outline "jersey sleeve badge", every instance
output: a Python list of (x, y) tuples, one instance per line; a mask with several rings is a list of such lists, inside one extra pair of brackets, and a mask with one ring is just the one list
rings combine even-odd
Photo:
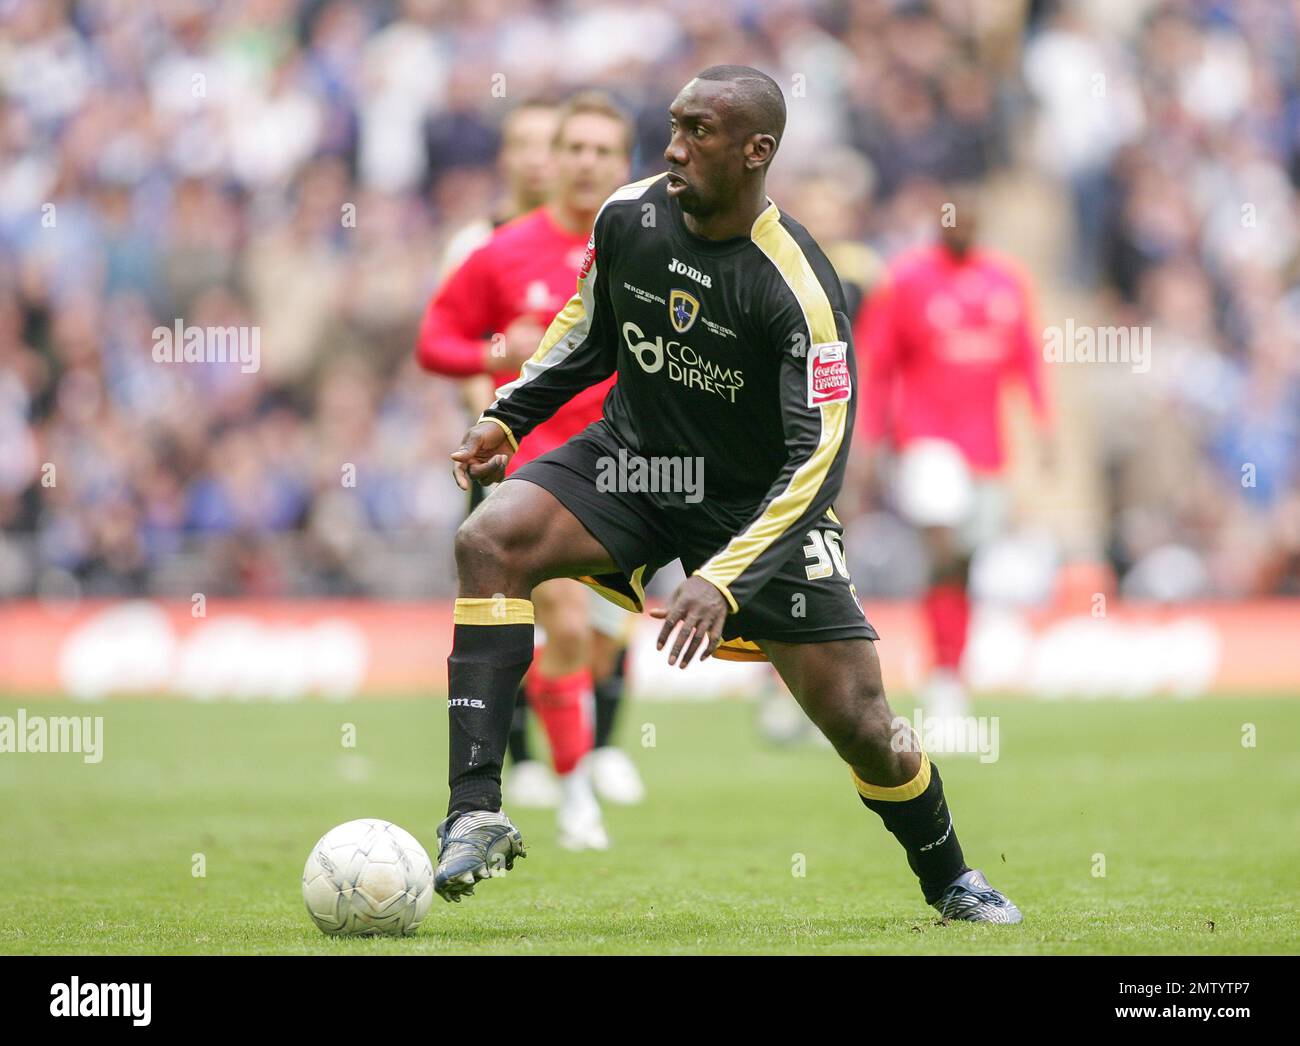
[(812, 344), (808, 357), (807, 377), (808, 407), (813, 408), (832, 403), (850, 400), (852, 393), (847, 343), (843, 342)]

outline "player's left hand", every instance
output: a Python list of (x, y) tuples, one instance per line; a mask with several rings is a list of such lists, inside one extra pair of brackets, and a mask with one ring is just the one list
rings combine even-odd
[(721, 642), (723, 625), (729, 608), (725, 598), (719, 589), (702, 577), (693, 576), (686, 579), (675, 591), (668, 607), (651, 611), (651, 617), (664, 620), (657, 642), (657, 650), (663, 650), (675, 627), (681, 626), (669, 655), (669, 664), (686, 668), (698, 650), (703, 647), (699, 660), (703, 661), (712, 655)]

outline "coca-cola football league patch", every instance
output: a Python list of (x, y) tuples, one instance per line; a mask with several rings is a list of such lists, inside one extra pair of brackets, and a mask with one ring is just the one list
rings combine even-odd
[(847, 342), (832, 342), (815, 344), (810, 349), (808, 361), (808, 408), (819, 407), (832, 403), (848, 401), (852, 394)]

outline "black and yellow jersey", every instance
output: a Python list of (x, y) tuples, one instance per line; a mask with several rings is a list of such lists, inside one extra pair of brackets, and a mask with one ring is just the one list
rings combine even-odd
[(852, 431), (857, 389), (850, 320), (840, 282), (827, 258), (802, 226), (769, 201), (747, 236), (712, 242), (690, 233), (662, 174), (615, 191), (599, 212), (574, 296), (549, 327), (538, 350), (516, 381), (501, 388), (483, 417), (502, 425), (516, 443), (576, 393), (617, 372), (618, 379), (603, 404), (605, 424), (629, 454), (645, 458), (688, 458), (702, 461), (704, 497), (744, 510), (733, 515), (749, 521), (696, 572), (719, 587), (735, 612), (807, 539), (808, 529), (826, 516), (841, 485)]

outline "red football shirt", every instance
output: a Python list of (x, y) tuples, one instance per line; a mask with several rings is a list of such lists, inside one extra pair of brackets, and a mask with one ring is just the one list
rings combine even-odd
[(867, 365), (858, 428), (873, 439), (886, 438), (900, 449), (918, 438), (944, 438), (960, 448), (973, 470), (988, 473), (1000, 471), (1005, 461), (998, 402), (1004, 381), (1023, 380), (1041, 427), (1047, 426), (1048, 412), (1043, 389), (1041, 344), (1028, 285), (1014, 264), (984, 249), (974, 249), (961, 259), (940, 244), (909, 251), (892, 263), (882, 284), (863, 305), (855, 326), (855, 343)]
[[(433, 295), (424, 315), (417, 343), (417, 358), (425, 369), (454, 378), (488, 373), (499, 387), (514, 380), (518, 373), (498, 370), (490, 351), (490, 339), (520, 317), (531, 316), (545, 328), (572, 296), (591, 231), (573, 233), (560, 228), (544, 206), (514, 219), (497, 229), (486, 243), (473, 252)], [(508, 472), (556, 447), (601, 417), (603, 400), (615, 378), (611, 378), (578, 394), (521, 441), (518, 453), (512, 458)]]

